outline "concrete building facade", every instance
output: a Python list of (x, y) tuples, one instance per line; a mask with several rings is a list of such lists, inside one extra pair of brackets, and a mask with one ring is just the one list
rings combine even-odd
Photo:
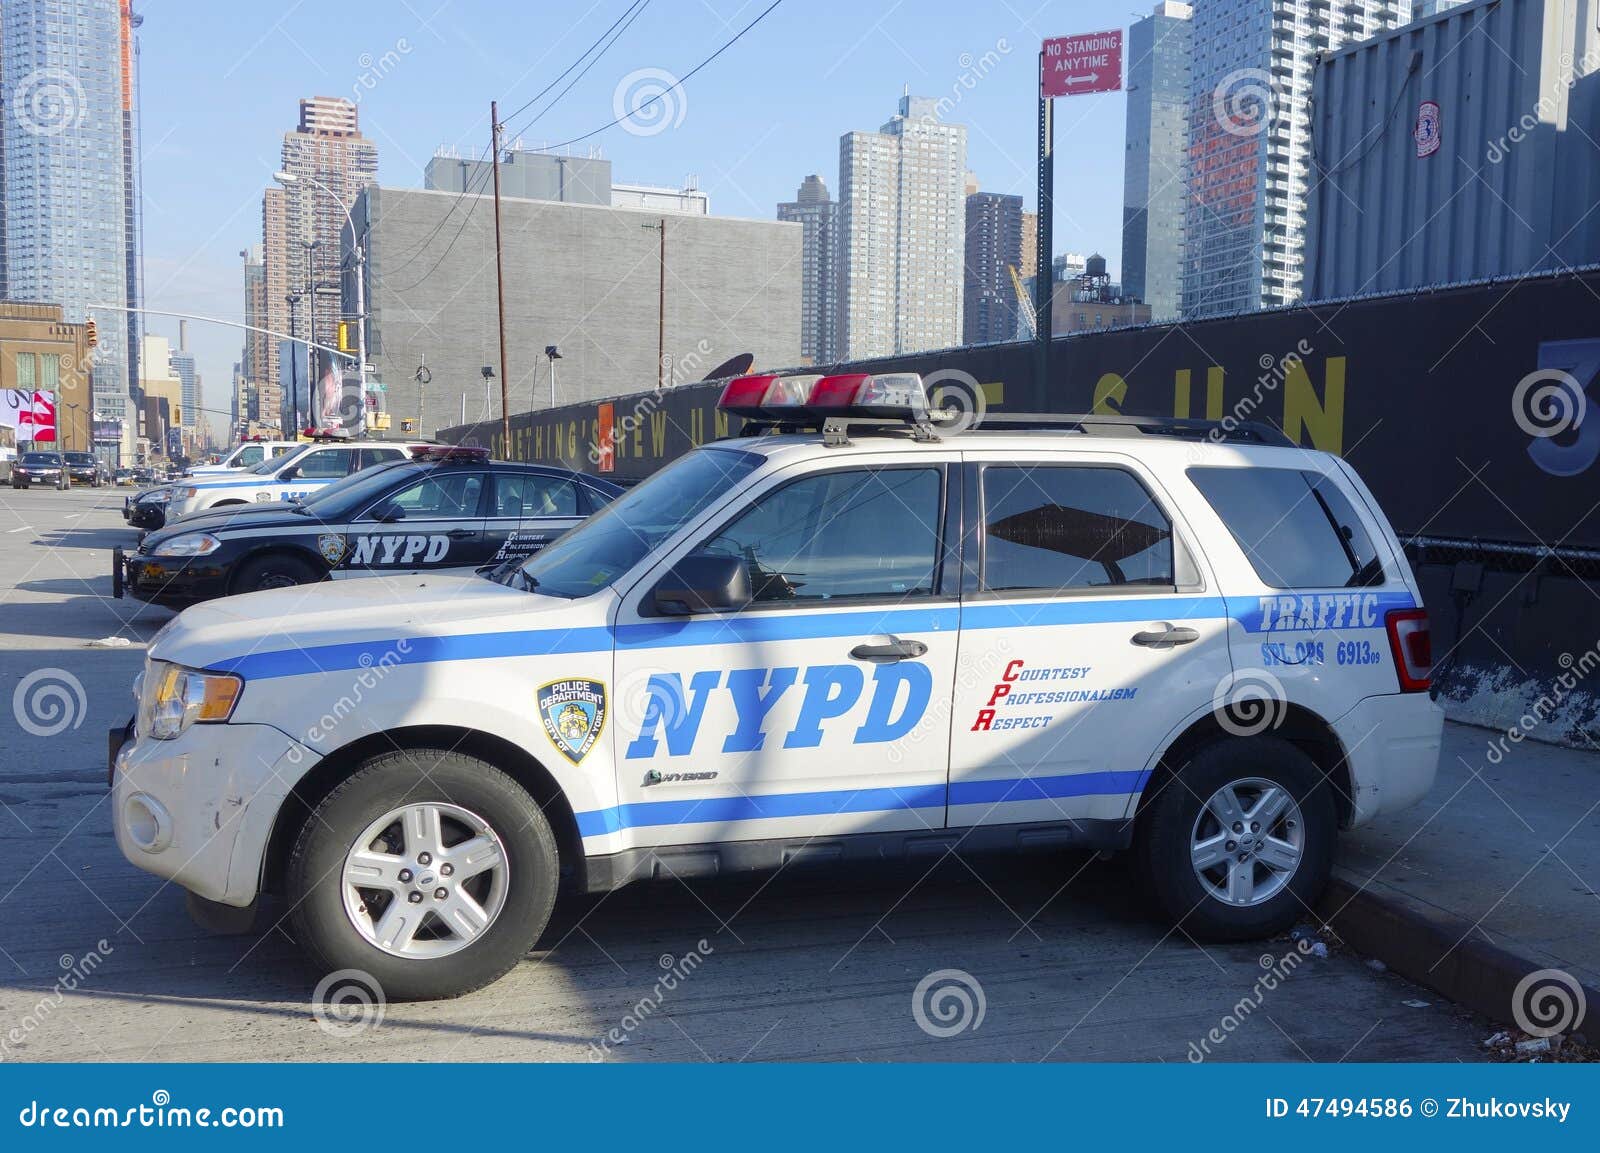
[(1182, 312), (1185, 317), (1202, 317), (1281, 306), (1299, 299), (1304, 268), (1305, 214), (1311, 182), (1310, 119), (1313, 70), (1318, 57), (1408, 22), (1413, 0), (1199, 0), (1193, 15)]
[(1164, 0), (1147, 16), (1133, 23), (1128, 33), (1128, 76), (1122, 256), (1123, 286), (1128, 295), (1150, 304), (1152, 314), (1161, 321), (1178, 317), (1182, 303), (1192, 8), (1187, 4)]
[[(508, 365), (499, 365), (493, 214), (488, 197), (471, 197), (440, 227), (459, 197), (444, 192), (371, 186), (359, 196), (354, 210), (357, 227), (369, 239), (369, 353), (392, 430), (411, 429), (425, 434), (466, 421), (498, 421), (501, 376), (506, 379), (513, 413), (551, 404), (551, 366), (545, 347), (558, 346), (556, 397), (558, 404), (652, 389), (658, 380), (658, 320), (664, 288), (664, 354), (672, 384), (699, 380), (729, 357), (747, 351), (763, 369), (799, 365), (803, 228), (791, 223), (652, 213), (583, 204), (505, 198), (502, 202)], [(665, 276), (660, 261), (662, 222), (665, 226)], [(496, 374), (487, 388), (480, 370), (485, 365)]]
[(938, 101), (907, 94), (901, 97), (897, 114), (877, 132), (848, 132), (841, 137), (839, 185), (841, 236), (840, 340), (846, 359), (858, 359), (955, 346), (962, 338), (962, 271), (965, 247), (966, 128), (940, 121)]
[(842, 358), (838, 339), (840, 255), (839, 207), (819, 175), (806, 176), (798, 190), (795, 201), (780, 203), (777, 208), (777, 219), (802, 225), (801, 355), (807, 363), (818, 365), (832, 364)]

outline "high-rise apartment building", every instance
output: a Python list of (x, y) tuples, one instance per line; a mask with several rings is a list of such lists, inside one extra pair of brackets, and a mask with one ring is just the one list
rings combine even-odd
[[(304, 337), (304, 318), (299, 304), (304, 275), (302, 270), (297, 279), (291, 279), (291, 262), (298, 242), (291, 233), (286, 190), (276, 186), (264, 190), (262, 206), (262, 276), (265, 312), (270, 333)], [(280, 335), (266, 335), (263, 353), (266, 374), (257, 380), (257, 419), (268, 425), (279, 427), (283, 399), (281, 359), (288, 342)]]
[(68, 323), (94, 317), (99, 335), (92, 368), (93, 410), (101, 429), (125, 422), (121, 446), (107, 438), (96, 445), (109, 459), (130, 446), (137, 429), (138, 325), (132, 314), (101, 305), (138, 306), (137, 211), (134, 128), (135, 91), (133, 30), (137, 22), (128, 0), (5, 0), (0, 6), (0, 257), (0, 284), (7, 299), (61, 305)]
[(282, 189), (268, 189), (263, 204), (263, 233), (270, 313), (274, 296), (301, 295), (297, 308), (284, 303), (280, 319), (293, 310), (298, 326), (295, 336), (333, 347), (343, 313), (341, 233), (346, 229), (346, 211), (362, 188), (377, 181), (377, 147), (360, 133), (357, 105), (347, 99), (321, 96), (301, 99), (298, 126), (283, 136), (281, 170), (294, 179)]
[(234, 404), (236, 421), (260, 421), (259, 398), (261, 383), (275, 379), (275, 366), (270, 355), (274, 340), (256, 329), (270, 328), (266, 278), (262, 245), (255, 245), (240, 252), (244, 278), (244, 320), (251, 328), (246, 329)]
[(1025, 281), (1031, 279), (1035, 274), (1037, 267), (1038, 216), (1037, 211), (1023, 211), (1021, 222), (1021, 261), (1019, 265), (1019, 272)]
[(849, 132), (840, 141), (840, 222), (842, 239), (840, 288), (841, 344), (845, 357), (853, 359), (956, 346), (962, 338), (962, 273), (965, 245), (964, 191), (966, 128), (941, 122), (936, 100), (905, 95), (900, 100), (898, 113), (877, 132)]
[(1206, 316), (1278, 306), (1298, 299), (1303, 268), (1305, 214), (1311, 168), (1309, 99), (1316, 56), (1408, 22), (1413, 0), (1197, 0), (1193, 16), (1189, 113), (1188, 207), (1185, 224), (1182, 311), (1185, 316)]
[(1181, 307), (1184, 242), (1192, 8), (1187, 4), (1163, 0), (1150, 15), (1132, 23), (1128, 38), (1128, 76), (1122, 262), (1123, 289), (1128, 296), (1148, 304), (1155, 319), (1177, 318)]
[(1020, 270), (1022, 262), (1023, 219), (1022, 196), (974, 191), (965, 198), (966, 221), (963, 296), (963, 344), (988, 343), (1015, 339), (1018, 322), (1018, 303), (1011, 277), (1012, 268)]
[(200, 379), (194, 354), (187, 349), (187, 321), (179, 319), (179, 346), (169, 352), (169, 364), (171, 371), (181, 382), (180, 396), (181, 404), (181, 424), (186, 435), (193, 436), (200, 414)]
[(838, 303), (841, 245), (838, 203), (833, 200), (823, 179), (814, 173), (804, 179), (793, 202), (779, 203), (777, 210), (778, 220), (801, 223), (803, 230), (801, 284), (801, 353), (809, 364), (830, 365), (842, 358), (838, 338)]

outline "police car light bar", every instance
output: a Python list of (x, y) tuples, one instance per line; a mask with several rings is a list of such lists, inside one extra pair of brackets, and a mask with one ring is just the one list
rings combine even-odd
[(722, 410), (753, 420), (792, 424), (829, 418), (861, 418), (899, 420), (914, 423), (929, 421), (929, 407), (920, 375), (908, 373), (860, 374), (781, 376), (774, 374), (738, 377), (727, 384), (718, 405)]
[(458, 460), (485, 461), (490, 459), (490, 452), (488, 448), (442, 445), (437, 446), (412, 446), (410, 450), (413, 459), (421, 461), (441, 461)]

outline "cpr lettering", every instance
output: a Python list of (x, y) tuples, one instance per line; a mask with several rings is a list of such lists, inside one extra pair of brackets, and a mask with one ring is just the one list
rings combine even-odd
[(413, 563), (432, 564), (442, 559), (449, 550), (449, 537), (442, 534), (369, 534), (359, 537), (349, 563), (354, 566), (376, 566)]
[[(778, 702), (798, 685), (803, 693), (793, 726), (784, 737), (783, 748), (816, 748), (823, 743), (824, 723), (847, 715), (859, 702), (868, 684), (861, 668), (854, 665), (824, 665), (802, 669), (789, 667), (731, 670), (725, 675), (717, 669), (694, 673), (686, 688), (679, 673), (652, 674), (645, 688), (647, 699), (639, 732), (625, 750), (626, 760), (654, 757), (664, 737), (668, 756), (686, 756), (694, 750), (709, 696), (722, 689), (731, 696), (736, 720), (733, 729), (721, 742), (722, 753), (754, 752), (765, 748), (765, 722)], [(854, 745), (894, 741), (908, 734), (925, 715), (933, 691), (932, 676), (927, 666), (913, 661), (875, 667), (866, 715), (851, 737)]]

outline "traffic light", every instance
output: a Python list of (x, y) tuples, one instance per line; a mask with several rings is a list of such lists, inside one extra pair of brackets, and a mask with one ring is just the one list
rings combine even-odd
[(351, 322), (341, 320), (338, 324), (337, 337), (337, 347), (340, 352), (355, 352)]
[(85, 329), (87, 344), (87, 348), (93, 349), (97, 347), (98, 339), (96, 322), (92, 319), (88, 319), (85, 324)]

